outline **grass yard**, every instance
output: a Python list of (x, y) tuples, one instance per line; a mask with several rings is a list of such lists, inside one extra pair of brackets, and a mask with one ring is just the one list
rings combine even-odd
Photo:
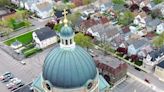
[(26, 33), (17, 37), (15, 37), (4, 42), (4, 44), (8, 45), (9, 46), (14, 42), (17, 40), (21, 42), (22, 44), (26, 44), (32, 41), (33, 37), (32, 39), (32, 33), (33, 31)]
[(35, 48), (31, 48), (27, 50), (23, 52), (23, 53), (26, 58), (35, 54), (36, 54), (36, 53), (41, 51), (41, 49)]

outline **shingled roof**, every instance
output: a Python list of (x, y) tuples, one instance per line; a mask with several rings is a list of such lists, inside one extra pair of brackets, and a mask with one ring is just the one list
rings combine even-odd
[(45, 28), (42, 28), (36, 31), (35, 32), (40, 41), (42, 41), (50, 38), (54, 36), (56, 36), (56, 32), (52, 30), (50, 29), (52, 28), (47, 27), (43, 27)]

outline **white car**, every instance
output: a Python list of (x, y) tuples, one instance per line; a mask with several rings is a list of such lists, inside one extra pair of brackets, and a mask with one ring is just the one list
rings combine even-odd
[(8, 87), (10, 87), (21, 82), (21, 80), (17, 78), (14, 78), (10, 80), (8, 84), (5, 85)]
[(27, 63), (24, 61), (19, 62), (23, 65), (25, 65)]

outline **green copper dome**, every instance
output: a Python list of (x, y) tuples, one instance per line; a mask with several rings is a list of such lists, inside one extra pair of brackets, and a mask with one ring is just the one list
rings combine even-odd
[(44, 79), (49, 81), (53, 86), (63, 88), (73, 88), (80, 87), (84, 86), (87, 82), (88, 80), (93, 79), (96, 77), (97, 73), (96, 67), (94, 62), (91, 56), (82, 48), (78, 46), (77, 45), (74, 49), (68, 50), (63, 49), (59, 47), (53, 49), (48, 55), (45, 60), (43, 67), (43, 77)]
[(69, 26), (64, 26), (61, 28), (60, 35), (62, 37), (71, 37), (74, 33), (71, 27)]

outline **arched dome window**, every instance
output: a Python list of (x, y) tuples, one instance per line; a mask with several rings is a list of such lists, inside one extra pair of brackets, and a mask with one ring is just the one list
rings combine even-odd
[(47, 92), (51, 92), (52, 88), (51, 90), (51, 85), (48, 81), (44, 81), (43, 83), (43, 87), (46, 91)]

